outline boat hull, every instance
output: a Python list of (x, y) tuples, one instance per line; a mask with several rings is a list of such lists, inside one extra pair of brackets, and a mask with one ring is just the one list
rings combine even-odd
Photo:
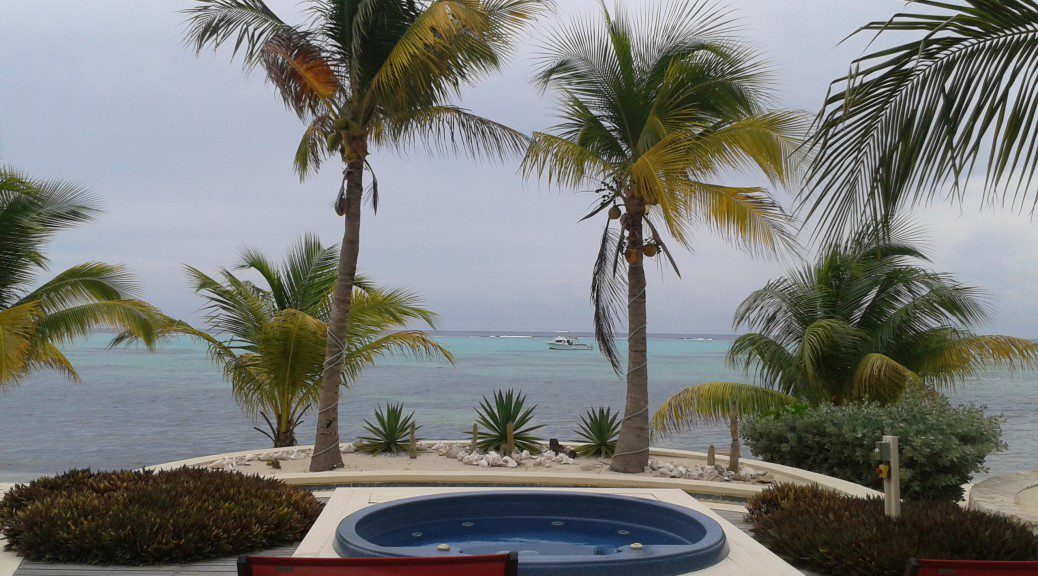
[(554, 350), (590, 350), (594, 349), (589, 345), (585, 344), (562, 344), (548, 343), (549, 349)]

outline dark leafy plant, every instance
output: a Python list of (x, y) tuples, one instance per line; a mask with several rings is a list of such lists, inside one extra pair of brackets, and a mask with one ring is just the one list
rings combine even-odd
[(495, 389), (492, 401), (484, 396), (477, 410), (478, 417), (477, 422), (480, 428), (478, 432), (478, 448), (485, 451), (493, 450), (501, 451), (507, 443), (507, 425), (511, 422), (514, 427), (515, 450), (528, 450), (532, 453), (541, 453), (543, 440), (534, 436), (533, 432), (543, 427), (543, 425), (530, 426), (536, 406), (525, 408), (526, 394), (516, 394), (512, 389), (505, 392)]
[(747, 520), (751, 523), (754, 538), (779, 555), (797, 565), (827, 574), (845, 576), (901, 576), (908, 559), (913, 557), (968, 560), (1038, 560), (1038, 539), (1029, 527), (1009, 517), (964, 508), (953, 502), (906, 502), (902, 510), (902, 517), (896, 521), (884, 516), (882, 499), (856, 498), (815, 486), (781, 484), (761, 492), (749, 500)]
[(610, 458), (614, 454), (620, 427), (617, 414), (610, 408), (600, 407), (596, 409), (589, 409), (585, 415), (581, 416), (581, 421), (579, 428), (575, 431), (581, 444), (575, 449), (580, 456)]
[[(414, 421), (414, 413), (403, 416), (403, 403), (391, 404), (387, 403), (384, 409), (380, 406), (376, 408), (374, 416), (376, 420), (374, 424), (366, 420), (363, 427), (371, 436), (361, 436), (357, 447), (359, 451), (371, 454), (399, 454), (408, 448), (410, 426)], [(416, 425), (416, 429), (421, 427)]]
[(742, 427), (742, 437), (755, 456), (768, 461), (801, 468), (877, 488), (881, 485), (874, 473), (873, 448), (883, 434), (900, 436), (903, 497), (910, 500), (930, 499), (957, 502), (963, 497), (962, 485), (969, 482), (975, 473), (984, 471), (984, 461), (989, 454), (1007, 448), (1001, 440), (1001, 418), (986, 415), (983, 406), (954, 406), (943, 396), (913, 391), (897, 403), (886, 406), (875, 404), (830, 405), (781, 411), (767, 416), (747, 418)]
[(12, 489), (0, 502), (0, 530), (7, 541), (7, 548), (33, 561), (133, 565), (189, 562), (224, 557), (298, 542), (316, 519), (323, 506), (309, 493), (297, 490), (278, 481), (229, 472), (190, 468), (153, 472), (71, 470), (59, 476), (39, 479)]

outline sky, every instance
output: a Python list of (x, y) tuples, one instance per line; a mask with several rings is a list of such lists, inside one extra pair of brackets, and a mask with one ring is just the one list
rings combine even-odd
[[(100, 196), (107, 211), (94, 222), (56, 237), (50, 248), (53, 273), (83, 260), (123, 263), (136, 273), (143, 297), (173, 316), (198, 323), (200, 300), (188, 287), (182, 266), (188, 264), (209, 271), (234, 264), (244, 245), (278, 255), (302, 234), (314, 231), (328, 244), (340, 241), (343, 225), (330, 208), (342, 174), (333, 163), (301, 184), (290, 163), (303, 128), (257, 73), (246, 77), (228, 52), (195, 54), (183, 45), (185, 0), (0, 0), (0, 162), (38, 177), (74, 180)], [(381, 184), (379, 214), (364, 214), (360, 269), (380, 284), (415, 290), (440, 317), (440, 329), (507, 331), (591, 330), (592, 318), (588, 293), (601, 222), (578, 223), (594, 197), (523, 180), (516, 161), (486, 163), (377, 150), (371, 159)], [(987, 290), (994, 311), (983, 331), (1038, 337), (1038, 310), (1032, 290), (1038, 283), (1038, 224), (1028, 215), (981, 208), (977, 195), (968, 195), (963, 207), (940, 203), (916, 211), (929, 236), (934, 267)], [(865, 47), (862, 39), (839, 42), (866, 21), (885, 18), (904, 6), (896, 0), (731, 0), (745, 37), (771, 63), (780, 107), (816, 112), (829, 85)], [(649, 331), (659, 333), (729, 333), (734, 309), (748, 294), (798, 262), (754, 259), (704, 232), (695, 237), (694, 250), (676, 254), (683, 277), (651, 268), (649, 290)], [(560, 8), (531, 27), (503, 71), (466, 90), (460, 104), (527, 133), (553, 125), (552, 100), (532, 87), (533, 60), (548, 29), (597, 8), (597, 0), (559, 0)], [(269, 0), (271, 7), (291, 21), (301, 21), (295, 0)], [(650, 0), (623, 0), (627, 10), (651, 9)], [(750, 175), (730, 177), (737, 185), (760, 184)], [(775, 196), (790, 207), (792, 194), (779, 190)]]

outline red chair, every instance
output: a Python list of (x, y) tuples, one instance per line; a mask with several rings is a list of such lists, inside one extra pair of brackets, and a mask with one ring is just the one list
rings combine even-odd
[(427, 558), (320, 558), (240, 556), (237, 563), (239, 576), (469, 576), (517, 576), (518, 566), (518, 554), (514, 553), (486, 556), (454, 556)]
[(905, 576), (1038, 576), (1038, 562), (982, 561), (950, 560), (922, 560), (913, 558), (908, 561)]

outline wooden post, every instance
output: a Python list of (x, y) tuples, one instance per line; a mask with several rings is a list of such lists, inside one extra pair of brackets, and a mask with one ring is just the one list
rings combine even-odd
[(478, 425), (473, 423), (471, 434), (470, 453), (474, 454), (477, 450), (478, 442)]
[(410, 425), (409, 436), (409, 459), (416, 459), (417, 457), (416, 427), (416, 425), (413, 421)]
[(730, 450), (728, 470), (737, 474), (739, 470), (740, 449), (738, 419), (739, 421), (739, 410), (738, 405), (735, 401), (731, 401), (729, 408), (729, 425), (731, 437), (731, 446)]
[(716, 465), (716, 447), (712, 444), (708, 446), (707, 457), (707, 465), (712, 467)]
[(506, 452), (502, 455), (511, 457), (513, 454), (515, 449), (514, 426), (514, 422), (508, 422), (506, 429), (506, 444), (504, 452)]
[(888, 516), (896, 519), (901, 516), (900, 476), (899, 451), (899, 438), (896, 436), (884, 436), (883, 441), (889, 443), (890, 448), (889, 463), (890, 470), (889, 477), (884, 480), (885, 504), (885, 508)]

